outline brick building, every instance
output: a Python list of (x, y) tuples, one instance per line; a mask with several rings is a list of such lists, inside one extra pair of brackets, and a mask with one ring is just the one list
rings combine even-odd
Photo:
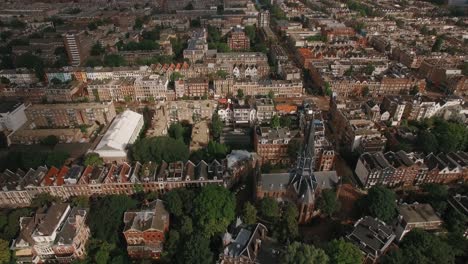
[(432, 153), (425, 157), (415, 153), (407, 153), (403, 151), (399, 151), (395, 153), (393, 152), (381, 153), (383, 152), (369, 153), (365, 153), (360, 156), (355, 171), (358, 177), (365, 188), (369, 188), (375, 185), (381, 185), (393, 187), (408, 187), (428, 183), (437, 183), (446, 184), (468, 179), (468, 154), (460, 151), (456, 152), (433, 154)]
[(20, 220), (20, 229), (19, 236), (14, 240), (11, 248), (15, 251), (16, 263), (70, 263), (77, 259), (83, 259), (86, 254), (85, 247), (90, 234), (90, 230), (86, 224), (86, 220), (89, 210), (82, 208), (72, 208), (69, 204), (59, 203), (53, 203), (52, 206), (39, 208), (32, 217), (22, 217)]
[(25, 112), (28, 120), (30, 120), (35, 127), (44, 128), (53, 128), (76, 127), (83, 125), (89, 126), (97, 123), (106, 125), (111, 122), (116, 115), (115, 108), (113, 103), (82, 103), (78, 104), (36, 104), (27, 108)]
[(184, 91), (185, 96), (192, 97), (199, 97), (208, 96), (209, 83), (207, 79), (199, 78), (194, 78), (190, 79), (185, 80), (185, 93)]
[(229, 37), (228, 38), (228, 44), (229, 48), (233, 51), (238, 51), (249, 50), (250, 46), (250, 40), (248, 36), (245, 33), (242, 28), (238, 27), (235, 27), (231, 32)]
[(278, 163), (282, 163), (286, 164), (289, 163), (290, 159), (288, 152), (288, 146), (292, 140), (297, 140), (301, 138), (300, 132), (296, 130), (297, 131), (290, 131), (289, 128), (281, 128), (275, 129), (268, 127), (256, 127), (254, 135), (254, 147), (255, 151), (262, 159), (263, 163), (269, 162), (274, 164)]
[(311, 122), (308, 129), (307, 138), (301, 153), (298, 156), (296, 167), (289, 172), (285, 173), (261, 173), (257, 175), (256, 196), (258, 200), (264, 197), (271, 197), (280, 200), (288, 199), (297, 205), (299, 214), (299, 223), (306, 223), (312, 218), (315, 207), (316, 200), (323, 189), (333, 189), (338, 187), (339, 179), (335, 171), (315, 171), (314, 142), (314, 124)]
[(131, 258), (147, 258), (158, 259), (160, 256), (163, 249), (163, 245), (165, 238), (165, 234), (169, 229), (169, 214), (165, 208), (162, 200), (155, 200), (147, 205), (142, 210), (125, 212), (123, 221), (125, 225), (123, 233), (127, 243), (127, 252)]

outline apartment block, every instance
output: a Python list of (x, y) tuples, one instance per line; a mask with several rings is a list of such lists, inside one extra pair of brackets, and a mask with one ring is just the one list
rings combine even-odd
[(116, 115), (115, 108), (113, 103), (82, 103), (76, 104), (36, 104), (29, 107), (25, 111), (27, 119), (29, 120), (34, 127), (41, 128), (60, 128), (77, 127), (81, 125), (90, 126), (96, 124), (100, 124), (104, 125), (110, 123)]
[(72, 208), (69, 204), (61, 203), (53, 203), (51, 206), (39, 208), (32, 217), (22, 217), (20, 220), (20, 231), (19, 235), (13, 242), (12, 248), (15, 252), (16, 259), (17, 263), (44, 263), (48, 262), (63, 263), (70, 263), (78, 259), (82, 259), (86, 256), (86, 251), (85, 247), (90, 235), (89, 227), (86, 224), (86, 219), (90, 210), (83, 208)]
[(185, 96), (187, 96), (191, 98), (195, 97), (199, 97), (208, 96), (209, 83), (207, 79), (199, 78), (190, 78), (192, 79), (187, 79), (185, 82), (185, 93), (184, 91)]
[(74, 66), (78, 66), (83, 63), (84, 63), (87, 58), (90, 54), (92, 43), (92, 38), (88, 37), (84, 31), (77, 31), (73, 32), (69, 32), (63, 35), (64, 42), (67, 52), (70, 64)]
[(300, 135), (299, 131), (290, 131), (289, 128), (281, 128), (275, 129), (267, 127), (256, 127), (254, 135), (254, 148), (257, 154), (262, 158), (262, 162), (265, 163), (269, 162), (274, 164), (279, 163), (283, 163), (287, 164), (290, 160), (288, 152), (288, 146), (291, 140), (295, 139), (300, 139)]
[(131, 101), (135, 100), (136, 95), (134, 83), (136, 81), (132, 78), (128, 78), (124, 79), (117, 79), (119, 80), (111, 79), (99, 79), (88, 82), (87, 87), (88, 92), (90, 100), (95, 101)]
[(392, 187), (409, 187), (426, 183), (435, 183), (446, 184), (464, 180), (468, 177), (467, 161), (468, 155), (464, 152), (439, 153), (438, 156), (432, 153), (425, 157), (415, 153), (407, 153), (403, 151), (399, 151), (395, 153), (391, 152), (384, 153), (380, 152), (362, 154), (359, 159), (355, 170), (356, 174), (365, 188), (369, 188), (375, 185), (382, 185)]
[(229, 48), (233, 51), (239, 51), (248, 50), (250, 47), (250, 40), (248, 36), (245, 33), (242, 28), (238, 27), (235, 27), (231, 32), (229, 37), (228, 38), (228, 44)]

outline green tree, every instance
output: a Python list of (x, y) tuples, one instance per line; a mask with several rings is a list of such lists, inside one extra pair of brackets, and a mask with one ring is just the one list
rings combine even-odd
[(270, 197), (265, 197), (260, 201), (259, 208), (259, 212), (261, 217), (265, 220), (271, 221), (275, 221), (279, 218), (280, 214), (280, 209), (278, 204), (276, 200)]
[(84, 159), (84, 165), (87, 166), (102, 166), (104, 163), (103, 159), (102, 159), (98, 153), (90, 153), (86, 155)]
[(298, 154), (301, 150), (302, 144), (301, 140), (297, 139), (291, 139), (288, 143), (287, 152), (290, 159), (293, 160), (297, 158)]
[(361, 92), (362, 96), (366, 97), (368, 96), (370, 91), (368, 86), (365, 86), (363, 87)]
[(105, 50), (102, 46), (100, 42), (96, 42), (92, 47), (90, 52), (92, 56), (99, 56), (104, 54)]
[(288, 264), (327, 264), (329, 261), (329, 259), (325, 252), (321, 249), (316, 248), (312, 245), (305, 244), (298, 242), (293, 242), (292, 244), (288, 245), (286, 249), (283, 253), (281, 257), (281, 263)]
[(288, 243), (295, 240), (299, 236), (298, 223), (298, 215), (297, 206), (291, 202), (287, 202), (282, 213), (281, 218), (277, 226), (276, 230), (279, 241), (284, 243)]
[(180, 235), (178, 231), (174, 229), (171, 229), (164, 244), (164, 249), (161, 256), (161, 259), (163, 263), (172, 263), (175, 258), (175, 256), (178, 252), (178, 246), (180, 242)]
[(1, 239), (0, 240), (0, 264), (3, 264), (10, 263), (10, 259), (11, 255), (9, 247), (9, 242), (5, 240)]
[(37, 195), (36, 196), (31, 202), (31, 207), (34, 208), (40, 208), (46, 206), (48, 207), (52, 205), (53, 203), (58, 202), (61, 200), (59, 198), (48, 193), (41, 193)]
[(325, 82), (324, 87), (324, 93), (326, 96), (330, 96), (334, 93), (333, 92), (331, 88), (331, 86), (329, 82)]
[(212, 263), (213, 259), (213, 255), (210, 249), (209, 240), (200, 233), (197, 233), (189, 238), (184, 244), (180, 253), (180, 255), (177, 259), (177, 262), (181, 264), (189, 263), (194, 264), (203, 264)]
[(280, 119), (280, 126), (283, 127), (290, 127), (292, 123), (292, 121), (290, 117), (288, 116), (281, 116)]
[(125, 59), (121, 56), (117, 54), (109, 54), (104, 57), (104, 65), (108, 67), (116, 67), (125, 66), (126, 64), (126, 63)]
[(275, 95), (273, 91), (271, 89), (268, 93), (268, 98), (272, 99), (272, 101), (275, 97)]
[(237, 92), (237, 98), (242, 99), (244, 98), (244, 91), (242, 89), (238, 89)]
[(10, 84), (10, 80), (7, 78), (3, 76), (1, 77), (0, 78), (0, 83), (3, 84)]
[(79, 196), (72, 197), (71, 202), (72, 206), (82, 208), (89, 208), (90, 204), (89, 203), (89, 197), (83, 195), (79, 195)]
[(229, 75), (226, 71), (222, 70), (218, 70), (216, 73), (216, 74), (219, 78), (224, 79)]
[(396, 214), (396, 196), (394, 192), (384, 187), (380, 186), (375, 186), (370, 189), (369, 190), (367, 195), (364, 199), (364, 203), (362, 205), (364, 206), (363, 211), (371, 216), (376, 217), (385, 222), (389, 222), (393, 220)]
[(180, 123), (172, 123), (168, 130), (168, 134), (171, 135), (169, 136), (177, 140), (182, 140), (184, 139), (185, 129)]
[(435, 41), (433, 45), (431, 50), (433, 51), (431, 52), (439, 52), (441, 50), (443, 42), (444, 41), (442, 36), (438, 36)]
[(277, 129), (278, 128), (282, 125), (280, 123), (280, 119), (277, 115), (273, 115), (273, 116), (271, 120), (271, 128)]
[(318, 207), (323, 213), (328, 215), (330, 216), (332, 215), (340, 209), (341, 205), (340, 201), (337, 199), (337, 195), (334, 191), (329, 189), (324, 189), (326, 190), (323, 190), (320, 197), (318, 201)]
[(254, 41), (256, 38), (256, 30), (255, 26), (247, 25), (249, 26), (245, 26), (244, 30), (245, 30), (246, 35), (249, 37), (250, 41)]
[(115, 248), (115, 244), (111, 244), (105, 241), (102, 241), (99, 249), (97, 252), (94, 257), (94, 260), (96, 264), (107, 264), (110, 258), (110, 255), (111, 251)]
[(207, 146), (206, 151), (206, 158), (211, 161), (211, 160), (216, 159), (221, 159), (225, 158), (229, 150), (227, 146), (225, 145), (226, 144), (218, 143), (215, 141), (210, 140)]
[(448, 122), (437, 118), (434, 122), (434, 127), (432, 130), (436, 137), (439, 144), (439, 151), (448, 153), (453, 151), (462, 150), (462, 151), (466, 149), (468, 144), (468, 129), (462, 124), (454, 122)]
[(414, 229), (405, 236), (401, 242), (399, 252), (383, 256), (382, 263), (386, 264), (391, 263), (400, 263), (404, 264), (419, 263), (455, 263), (455, 258), (453, 250), (450, 246), (438, 236), (419, 229)]
[(111, 195), (109, 196), (99, 197), (91, 202), (90, 213), (88, 220), (88, 224), (92, 233), (94, 238), (105, 241), (111, 244), (118, 242), (119, 232), (115, 232), (120, 228), (124, 212), (130, 209), (135, 209), (137, 205), (136, 201), (125, 195)]
[(205, 236), (210, 237), (217, 233), (224, 232), (231, 221), (233, 221), (235, 216), (235, 200), (234, 195), (225, 188), (221, 186), (213, 185), (209, 185), (203, 187), (195, 199), (193, 206), (193, 218), (194, 222)]
[(214, 112), (212, 116), (211, 125), (211, 131), (214, 138), (219, 138), (221, 135), (224, 125), (219, 116), (217, 113), (218, 112)]
[(41, 140), (41, 144), (51, 147), (53, 147), (59, 143), (59, 138), (57, 136), (53, 135), (50, 135)]
[(242, 212), (242, 220), (244, 224), (250, 225), (255, 224), (257, 221), (257, 211), (255, 207), (249, 202), (246, 202), (244, 205)]
[(143, 138), (137, 141), (132, 147), (132, 155), (133, 159), (142, 162), (156, 161), (158, 163), (162, 162), (163, 160), (167, 162), (183, 161), (187, 160), (189, 156), (189, 152), (188, 148), (183, 141), (174, 139), (170, 137), (161, 136), (163, 137), (160, 137)]
[(187, 216), (183, 216), (181, 220), (181, 221), (179, 229), (181, 233), (182, 234), (186, 236), (190, 236), (193, 232), (193, 227), (192, 220), (191, 218)]
[(24, 208), (20, 208), (22, 209), (16, 209), (12, 211), (8, 214), (8, 221), (6, 225), (4, 226), (3, 231), (0, 235), (1, 239), (5, 240), (10, 241), (16, 237), (18, 233), (20, 228), (19, 225), (19, 219), (22, 217), (29, 216), (30, 214), (30, 209)]
[(327, 245), (326, 252), (330, 259), (331, 264), (363, 264), (363, 255), (357, 246), (349, 242), (347, 242), (342, 238), (336, 241), (336, 239), (332, 241)]
[(439, 148), (437, 139), (435, 135), (429, 131), (425, 130), (421, 130), (417, 138), (417, 145), (421, 147), (423, 151), (427, 154), (432, 153), (437, 153), (438, 148)]
[(49, 167), (53, 166), (58, 167), (59, 167), (63, 166), (70, 156), (67, 152), (59, 151), (54, 151), (47, 154), (47, 157), (45, 161), (45, 165), (46, 165)]
[(449, 195), (448, 191), (448, 187), (445, 185), (438, 184), (432, 183), (428, 183), (430, 184), (426, 184), (422, 185), (422, 189), (426, 194), (424, 201), (424, 202), (429, 203), (430, 203), (433, 208), (442, 215), (444, 213), (447, 207), (447, 200)]

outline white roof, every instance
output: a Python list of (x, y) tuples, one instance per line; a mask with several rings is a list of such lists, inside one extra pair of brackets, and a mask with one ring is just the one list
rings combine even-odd
[(125, 147), (131, 142), (130, 141), (136, 130), (140, 130), (142, 126), (141, 125), (143, 121), (143, 117), (141, 114), (128, 110), (127, 110), (115, 118), (98, 145), (94, 151), (102, 156), (119, 156), (126, 155)]

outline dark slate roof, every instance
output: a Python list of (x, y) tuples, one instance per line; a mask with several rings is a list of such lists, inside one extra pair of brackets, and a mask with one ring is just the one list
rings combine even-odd
[(392, 229), (383, 222), (377, 219), (367, 216), (355, 222), (354, 229), (347, 237), (350, 241), (357, 245), (364, 254), (373, 259), (377, 258), (385, 251), (395, 238), (395, 234), (393, 233)]

